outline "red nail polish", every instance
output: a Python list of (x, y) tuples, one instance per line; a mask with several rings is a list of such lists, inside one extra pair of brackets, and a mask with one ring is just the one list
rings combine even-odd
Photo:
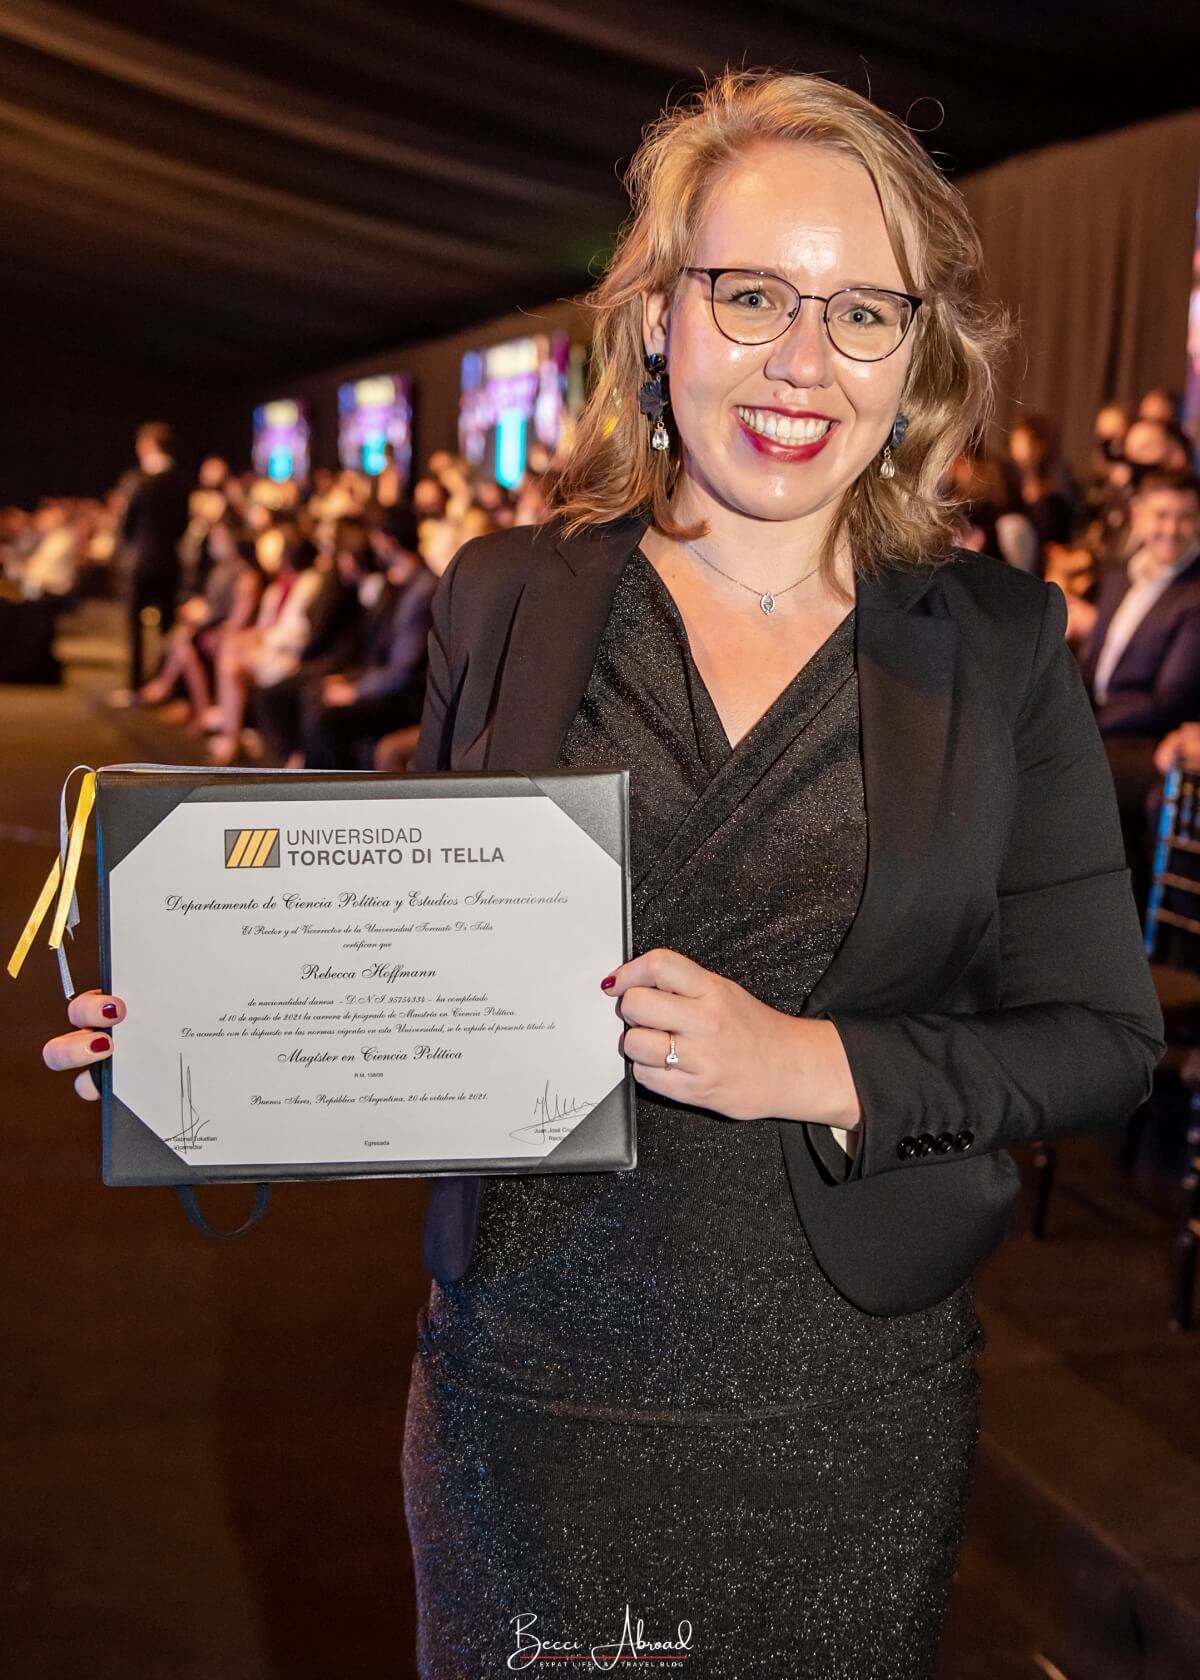
[(110, 1040), (105, 1037), (97, 1037), (90, 1042), (90, 1047), (91, 1051), (96, 1052), (106, 1051), (110, 1049)]
[(615, 983), (615, 975), (610, 975), (601, 981), (601, 987), (604, 989), (610, 989)]
[(108, 1003), (102, 1006), (101, 1012), (104, 1017), (111, 1019), (116, 1019), (118, 1012), (118, 1006), (114, 1003)]

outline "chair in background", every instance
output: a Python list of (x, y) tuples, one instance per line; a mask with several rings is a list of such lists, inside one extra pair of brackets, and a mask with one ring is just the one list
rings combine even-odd
[[(1186, 768), (1176, 763), (1165, 778), (1144, 927), (1145, 948), (1164, 1019), (1167, 1050), (1159, 1071), (1175, 1075), (1188, 1095), (1188, 1115), (1179, 1227), (1174, 1243), (1169, 1324), (1176, 1331), (1193, 1327), (1197, 1252), (1200, 1242), (1200, 768)], [(1049, 1201), (1057, 1168), (1058, 1146), (1052, 1141), (1038, 1140), (1034, 1161), (1034, 1201), (1029, 1228), (1034, 1238), (1045, 1238)], [(1149, 1105), (1145, 1105), (1129, 1120), (1121, 1148), (1121, 1168), (1130, 1175), (1135, 1165)]]

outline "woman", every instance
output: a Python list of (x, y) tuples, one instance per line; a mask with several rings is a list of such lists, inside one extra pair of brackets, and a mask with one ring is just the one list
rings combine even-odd
[(1076, 522), (1075, 505), (1068, 491), (1070, 481), (1062, 454), (1058, 428), (1046, 415), (1028, 414), (1014, 427), (1010, 435), (1010, 456), (1018, 478), (1021, 499), (1042, 543), (1068, 543), (1073, 536)]
[[(1146, 1095), (1162, 1040), (1128, 892), (1108, 772), (1069, 651), (1060, 592), (995, 560), (956, 549), (939, 484), (986, 414), (999, 325), (980, 300), (980, 252), (964, 207), (902, 126), (857, 95), (812, 77), (731, 72), (654, 125), (633, 167), (634, 211), (597, 293), (596, 381), (550, 523), (492, 533), (459, 549), (435, 594), (430, 676), (416, 770), (630, 768), (634, 956), (603, 983), (638, 1089), (639, 1163), (629, 1172), (439, 1178), (432, 1186), (424, 1252), (436, 1279), (419, 1323), (404, 1443), (405, 1502), (415, 1561), (422, 1677), (507, 1673), (542, 1651), (609, 1668), (652, 1643), (712, 1676), (928, 1680), (961, 1537), (979, 1420), (972, 1268), (1003, 1236), (1017, 1181), (1007, 1143), (1117, 1121)], [(88, 1043), (120, 1002), (93, 993), (69, 1006), (78, 1028), (46, 1047), (53, 1066), (82, 1066), (108, 1053)]]
[(240, 754), (246, 708), (253, 691), (281, 681), (295, 671), (309, 635), (311, 609), (323, 581), (314, 567), (317, 549), (294, 522), (286, 521), (262, 533), (255, 544), (260, 565), (270, 578), (262, 596), (254, 624), (221, 641), (216, 671), (217, 700), (207, 719), (217, 730), (209, 746), (208, 761), (219, 766), (230, 766)]
[(625, 1611), (663, 1639), (688, 1621), (703, 1674), (928, 1677), (962, 1532), (978, 1429), (973, 1266), (1003, 1237), (1018, 1176), (1007, 1143), (1121, 1119), (1148, 1091), (1162, 1026), (1141, 955), (1105, 762), (1063, 633), (1064, 598), (1035, 578), (952, 546), (954, 511), (937, 493), (954, 457), (984, 426), (1002, 325), (982, 302), (981, 253), (963, 206), (903, 127), (854, 94), (812, 78), (731, 74), (652, 128), (633, 167), (634, 213), (597, 293), (596, 381), (550, 527), (495, 534), (458, 552), (435, 599), (430, 684), (416, 770), (629, 766), (635, 952), (605, 983), (639, 1087), (639, 1165), (629, 1173), (438, 1179), (432, 1189), (425, 1253), (436, 1280), (419, 1325), (403, 1461), (420, 1615), (420, 1673), (432, 1677), (499, 1671), (522, 1613), (545, 1639), (615, 1642)]
[(187, 598), (178, 609), (160, 671), (139, 693), (143, 704), (157, 705), (168, 701), (182, 680), (188, 697), (176, 721), (189, 721), (190, 730), (197, 733), (211, 701), (211, 683), (222, 643), (250, 626), (260, 604), (264, 582), (253, 544), (243, 538), (241, 516), (227, 508), (212, 525), (204, 542), (209, 559), (202, 593)]
[(997, 556), (1023, 571), (1044, 575), (1043, 559), (1037, 530), (1028, 515), (1014, 506), (1015, 495), (1010, 491), (1003, 463), (991, 457), (964, 453), (953, 464), (949, 477), (954, 493), (962, 500), (961, 512), (965, 526), (962, 546)]

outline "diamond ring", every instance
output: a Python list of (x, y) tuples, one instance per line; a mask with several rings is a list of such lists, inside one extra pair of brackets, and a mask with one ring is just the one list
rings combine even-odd
[(664, 1060), (664, 1067), (670, 1067), (676, 1065), (679, 1059), (675, 1049), (675, 1038), (673, 1034), (669, 1034), (669, 1048)]

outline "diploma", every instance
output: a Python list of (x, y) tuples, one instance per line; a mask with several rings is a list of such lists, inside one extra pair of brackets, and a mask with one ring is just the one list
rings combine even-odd
[(102, 1076), (105, 1181), (111, 1184), (622, 1169), (636, 1164), (633, 1077), (619, 1049), (620, 1023), (598, 982), (630, 954), (627, 771), (387, 776), (306, 773), (179, 771), (146, 767), (99, 771), (96, 801), (103, 985), (129, 1005)]

